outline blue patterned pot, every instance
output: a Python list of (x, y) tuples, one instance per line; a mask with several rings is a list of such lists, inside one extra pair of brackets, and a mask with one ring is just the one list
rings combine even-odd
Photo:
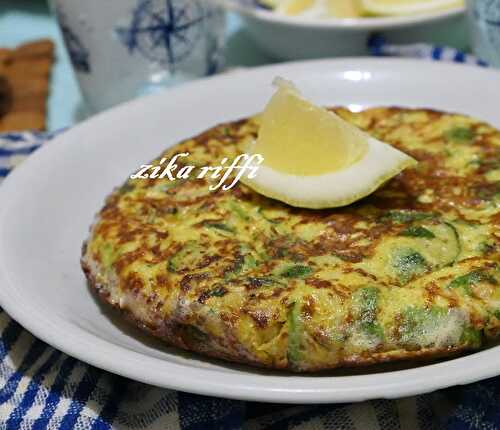
[(222, 51), (225, 19), (221, 9), (210, 0), (105, 0), (52, 0), (52, 8), (57, 19), (72, 63), (84, 97), (93, 111), (98, 111), (143, 94), (149, 93), (163, 87), (216, 73), (222, 67)]
[(500, 0), (468, 0), (468, 14), (474, 51), (477, 56), (495, 66), (500, 67)]

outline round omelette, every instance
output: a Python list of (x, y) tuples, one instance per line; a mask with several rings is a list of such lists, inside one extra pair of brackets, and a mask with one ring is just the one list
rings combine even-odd
[[(130, 179), (108, 197), (83, 248), (82, 266), (90, 284), (104, 301), (119, 309), (136, 324), (173, 346), (229, 361), (302, 372), (406, 359), (441, 357), (479, 348), (500, 334), (500, 132), (486, 124), (464, 116), (431, 111), (394, 108), (377, 108), (358, 113), (334, 109), (345, 119), (420, 161), (416, 167), (407, 169), (370, 196), (347, 207), (328, 210), (298, 209), (259, 195), (240, 182), (229, 191), (209, 191), (209, 179)], [(224, 157), (235, 158), (258, 132), (257, 118), (219, 125), (166, 151), (161, 157), (169, 159), (176, 153), (190, 152), (187, 164), (198, 166), (217, 166)]]

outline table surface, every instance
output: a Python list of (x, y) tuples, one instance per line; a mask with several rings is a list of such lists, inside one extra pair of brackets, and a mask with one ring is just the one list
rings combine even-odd
[[(74, 76), (56, 23), (50, 13), (45, 1), (35, 0), (1, 0), (0, 5), (0, 39), (2, 47), (13, 47), (21, 43), (38, 38), (48, 37), (56, 42), (56, 51), (57, 59), (53, 72), (51, 86), (51, 93), (49, 101), (48, 128), (51, 131), (72, 125), (86, 116), (77, 82)], [(228, 25), (226, 51), (226, 63), (228, 67), (247, 67), (268, 64), (274, 61), (259, 50), (245, 32), (239, 20), (235, 15), (228, 14)]]

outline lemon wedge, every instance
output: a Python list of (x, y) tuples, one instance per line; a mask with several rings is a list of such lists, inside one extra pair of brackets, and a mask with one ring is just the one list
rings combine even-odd
[(373, 138), (347, 122), (334, 113), (313, 104), (303, 97), (291, 82), (277, 77), (275, 84), (278, 88), (264, 111), (259, 117), (259, 137), (245, 149), (249, 154), (260, 154), (264, 159), (254, 176), (241, 178), (244, 183), (262, 195), (279, 200), (293, 206), (315, 209), (345, 206), (370, 194), (378, 188), (386, 181), (408, 167), (414, 165), (416, 161), (402, 152)]
[(361, 0), (362, 7), (367, 14), (376, 15), (394, 16), (401, 15), (411, 15), (428, 13), (463, 6), (465, 2), (462, 0)]

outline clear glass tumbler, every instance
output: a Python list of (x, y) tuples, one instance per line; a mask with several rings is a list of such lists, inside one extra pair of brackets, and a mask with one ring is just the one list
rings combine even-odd
[(476, 56), (496, 67), (500, 67), (500, 0), (467, 0), (468, 17), (471, 33), (473, 50)]
[(105, 0), (51, 0), (53, 12), (57, 19), (84, 98), (92, 111), (100, 111), (123, 101), (189, 80), (214, 74), (222, 67), (225, 20), (224, 13), (214, 0)]

